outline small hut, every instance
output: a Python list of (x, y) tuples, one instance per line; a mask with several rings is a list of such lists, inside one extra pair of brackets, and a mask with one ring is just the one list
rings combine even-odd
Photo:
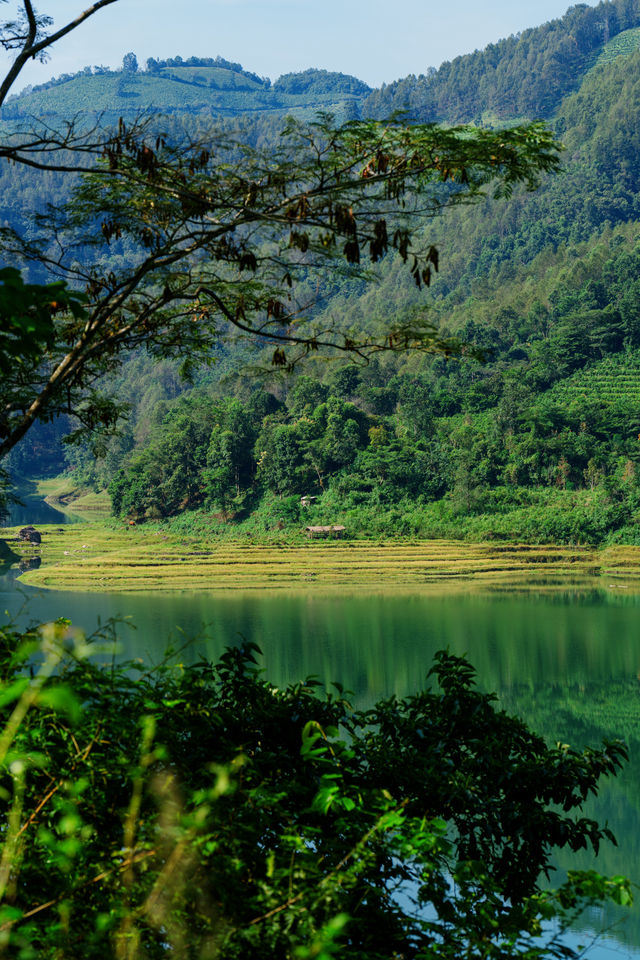
[(339, 539), (344, 537), (345, 527), (341, 525), (330, 525), (328, 526), (307, 526), (306, 529), (307, 537), (312, 539), (319, 538), (332, 538)]
[(315, 504), (317, 497), (314, 495), (303, 495), (300, 500), (300, 504), (303, 508), (307, 508)]

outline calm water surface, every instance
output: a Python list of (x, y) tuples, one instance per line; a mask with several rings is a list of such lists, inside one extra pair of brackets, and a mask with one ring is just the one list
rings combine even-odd
[[(226, 646), (248, 639), (262, 647), (267, 678), (278, 684), (315, 674), (327, 683), (337, 678), (352, 691), (360, 706), (393, 693), (402, 696), (420, 688), (438, 648), (467, 654), (478, 671), (481, 688), (496, 691), (507, 709), (520, 715), (549, 740), (582, 745), (621, 735), (631, 744), (632, 762), (620, 777), (606, 783), (589, 814), (608, 821), (621, 844), (603, 851), (597, 861), (558, 860), (559, 871), (571, 865), (625, 874), (640, 882), (640, 597), (600, 592), (541, 595), (380, 595), (249, 594), (97, 595), (32, 591), (17, 584), (15, 569), (0, 577), (0, 604), (23, 624), (64, 615), (89, 632), (110, 618), (128, 618), (135, 628), (124, 625), (118, 630), (122, 656), (154, 662), (163, 658), (168, 642), (181, 646), (180, 659), (217, 658)], [(609, 930), (588, 953), (589, 960), (640, 959), (640, 907), (622, 916), (610, 911), (585, 917), (576, 937), (587, 944), (591, 930)]]
[(20, 487), (16, 492), (20, 502), (10, 505), (6, 521), (7, 526), (14, 526), (32, 524), (63, 524), (77, 521), (82, 518), (76, 518), (70, 513), (59, 510), (48, 504), (37, 492), (35, 483), (29, 482)]

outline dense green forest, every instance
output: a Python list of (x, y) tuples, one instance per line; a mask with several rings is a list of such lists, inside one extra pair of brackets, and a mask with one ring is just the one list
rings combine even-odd
[[(368, 280), (345, 273), (308, 286), (315, 316), (330, 322), (337, 316), (362, 329), (376, 331), (411, 311), (477, 348), (459, 359), (390, 354), (364, 365), (335, 360), (308, 360), (302, 372), (259, 378), (255, 369), (269, 366), (266, 352), (252, 343), (221, 344), (214, 364), (183, 383), (174, 364), (156, 365), (141, 352), (125, 364), (112, 384), (113, 393), (130, 405), (129, 420), (97, 458), (91, 445), (64, 447), (57, 440), (70, 427), (67, 422), (39, 425), (8, 460), (16, 478), (73, 470), (76, 481), (110, 492), (116, 515), (213, 528), (226, 535), (242, 529), (300, 528), (301, 522), (344, 522), (354, 535), (485, 536), (571, 542), (637, 541), (640, 512), (640, 142), (640, 60), (637, 4), (617, 2), (571, 8), (565, 17), (457, 60), (415, 83), (414, 78), (369, 94), (356, 79), (315, 69), (270, 83), (222, 59), (150, 61), (146, 70), (83, 74), (23, 95), (25, 104), (40, 95), (57, 111), (56, 91), (81, 91), (79, 84), (132, 83), (175, 83), (178, 73), (198, 89), (215, 78), (219, 90), (256, 90), (284, 97), (352, 97), (364, 112), (379, 113), (399, 107), (403, 82), (428, 93), (431, 100), (410, 99), (411, 115), (450, 122), (546, 115), (566, 147), (561, 173), (546, 179), (539, 190), (456, 209), (429, 223), (428, 232), (440, 251), (440, 270), (426, 297), (389, 257)], [(44, 206), (44, 187), (55, 187), (56, 173), (36, 179), (5, 165), (1, 175), (14, 207), (4, 207), (5, 222), (12, 223), (24, 205)], [(269, 144), (277, 135), (283, 121), (266, 110), (249, 119), (220, 119), (254, 143)], [(127, 247), (113, 243), (108, 257), (127, 259)], [(201, 132), (204, 118), (173, 118)], [(459, 91), (473, 92), (474, 104), (461, 105)], [(301, 496), (315, 497), (310, 507), (301, 506)]]
[(408, 110), (412, 117), (431, 122), (509, 122), (515, 117), (552, 117), (564, 97), (577, 88), (586, 72), (601, 58), (606, 61), (613, 55), (637, 47), (638, 37), (627, 33), (640, 25), (639, 10), (634, 0), (612, 0), (592, 7), (580, 3), (570, 7), (564, 17), (502, 40), (472, 54), (461, 56), (418, 77), (410, 76), (372, 92), (363, 105), (366, 115), (385, 117), (393, 110)]

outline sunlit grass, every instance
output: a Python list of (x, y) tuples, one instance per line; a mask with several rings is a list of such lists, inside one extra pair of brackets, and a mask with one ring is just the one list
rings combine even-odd
[[(602, 586), (640, 588), (640, 547), (613, 547), (600, 551), (587, 547), (478, 543), (444, 540), (418, 541), (316, 541), (262, 545), (239, 542), (208, 542), (203, 538), (179, 536), (148, 527), (126, 527), (97, 523), (62, 526), (42, 525), (42, 546), (11, 544), (26, 556), (42, 556), (41, 568), (25, 572), (21, 579), (30, 585), (65, 590), (100, 591), (198, 590), (303, 589), (385, 589), (479, 585), (500, 589), (590, 584), (597, 579)], [(18, 534), (16, 528), (3, 531), (9, 539)]]

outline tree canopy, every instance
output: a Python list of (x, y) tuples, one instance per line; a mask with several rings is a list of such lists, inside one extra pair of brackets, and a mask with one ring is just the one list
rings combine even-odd
[[(85, 645), (63, 622), (40, 634), (0, 630), (0, 800), (7, 814), (0, 859), (0, 950), (24, 958), (213, 956), (411, 958), (568, 956), (558, 937), (540, 943), (545, 922), (556, 917), (564, 928), (583, 904), (630, 900), (629, 884), (592, 873), (573, 873), (557, 891), (542, 888), (554, 847), (596, 848), (609, 832), (582, 815), (582, 804), (627, 756), (619, 741), (580, 753), (562, 744), (551, 748), (474, 688), (473, 672), (466, 661), (441, 653), (424, 693), (354, 711), (342, 689), (323, 697), (312, 680), (280, 690), (259, 677), (252, 647), (228, 652), (219, 663), (155, 671), (99, 669), (85, 663)], [(133, 348), (144, 347), (157, 357), (179, 356), (192, 366), (236, 334), (271, 343), (273, 363), (286, 369), (319, 348), (362, 357), (412, 348), (446, 355), (461, 348), (419, 316), (398, 314), (378, 329), (351, 328), (312, 311), (335, 275), (366, 281), (371, 266), (396, 252), (417, 288), (429, 286), (439, 253), (415, 226), (444, 208), (481, 199), (488, 188), (507, 195), (515, 183), (533, 189), (540, 174), (556, 168), (558, 146), (539, 124), (502, 131), (359, 122), (337, 127), (326, 117), (312, 124), (290, 123), (277, 151), (257, 149), (219, 132), (185, 142), (143, 123), (88, 137), (74, 127), (45, 139), (20, 137), (0, 145), (0, 155), (39, 167), (76, 170), (78, 156), (87, 161), (71, 203), (40, 220), (41, 237), (4, 233), (5, 248), (43, 273), (28, 284), (13, 268), (0, 273), (2, 403), (0, 452), (8, 451), (36, 420), (73, 412), (89, 427), (112, 425), (119, 404), (93, 389)], [(291, 400), (300, 421), (320, 407), (318, 436), (305, 433), (307, 466), (321, 471), (342, 466), (368, 435), (361, 466), (371, 476), (410, 466), (356, 407), (307, 382)], [(212, 425), (170, 410), (167, 462), (180, 452), (181, 486), (202, 466), (216, 498), (245, 482), (252, 433), (241, 405), (228, 402)], [(48, 23), (24, 0), (25, 26), (5, 25), (4, 45), (20, 52), (0, 91), (1, 101), (25, 62), (112, 0), (97, 3), (57, 35), (44, 36)], [(260, 441), (269, 455), (260, 466), (280, 493), (299, 438), (264, 412)], [(419, 382), (400, 397), (407, 412), (422, 406)], [(472, 439), (463, 423), (459, 447), (466, 454)], [(419, 430), (430, 430), (429, 413), (422, 410)], [(389, 396), (381, 391), (371, 397), (383, 407)]]
[[(225, 337), (238, 335), (273, 345), (272, 364), (290, 369), (312, 350), (351, 352), (365, 359), (379, 350), (415, 349), (449, 353), (461, 350), (456, 340), (442, 341), (433, 325), (416, 314), (392, 316), (381, 331), (346, 328), (337, 320), (314, 322), (314, 310), (337, 274), (367, 278), (366, 268), (395, 251), (406, 264), (417, 287), (428, 286), (438, 266), (438, 250), (421, 235), (418, 224), (447, 207), (479, 199), (489, 183), (497, 196), (521, 182), (533, 190), (540, 175), (558, 167), (558, 145), (540, 123), (503, 131), (355, 121), (340, 127), (327, 115), (310, 124), (290, 120), (276, 149), (257, 149), (217, 130), (189, 139), (144, 120), (110, 130), (84, 129), (72, 120), (60, 130), (45, 128), (4, 135), (0, 156), (36, 168), (82, 174), (71, 201), (39, 218), (40, 230), (25, 237), (7, 227), (1, 232), (5, 255), (34, 266), (38, 280), (56, 277), (50, 303), (85, 301), (83, 310), (61, 316), (52, 310), (51, 332), (14, 365), (5, 365), (0, 394), (0, 457), (10, 451), (36, 421), (73, 413), (87, 429), (112, 428), (122, 408), (94, 388), (101, 378), (118, 366), (123, 353), (144, 345), (154, 356), (182, 356), (187, 370), (212, 357)], [(18, 54), (0, 87), (1, 105), (24, 65), (113, 0), (101, 0), (61, 29), (49, 34), (50, 19), (35, 13), (30, 0), (22, 0), (20, 18), (2, 25), (0, 44)], [(4, 301), (19, 290), (14, 281), (4, 285)], [(125, 60), (130, 74), (136, 57), (128, 53)], [(18, 340), (4, 345), (18, 356)]]
[(594, 6), (581, 3), (570, 6), (564, 16), (490, 44), (486, 48), (449, 60), (419, 76), (411, 75), (372, 91), (362, 105), (362, 115), (383, 118), (398, 110), (408, 111), (414, 120), (459, 123), (476, 121), (503, 122), (514, 117), (551, 118), (563, 98), (575, 90), (605, 45), (624, 31), (635, 28), (640, 24), (637, 5), (626, 0), (605, 0)]

